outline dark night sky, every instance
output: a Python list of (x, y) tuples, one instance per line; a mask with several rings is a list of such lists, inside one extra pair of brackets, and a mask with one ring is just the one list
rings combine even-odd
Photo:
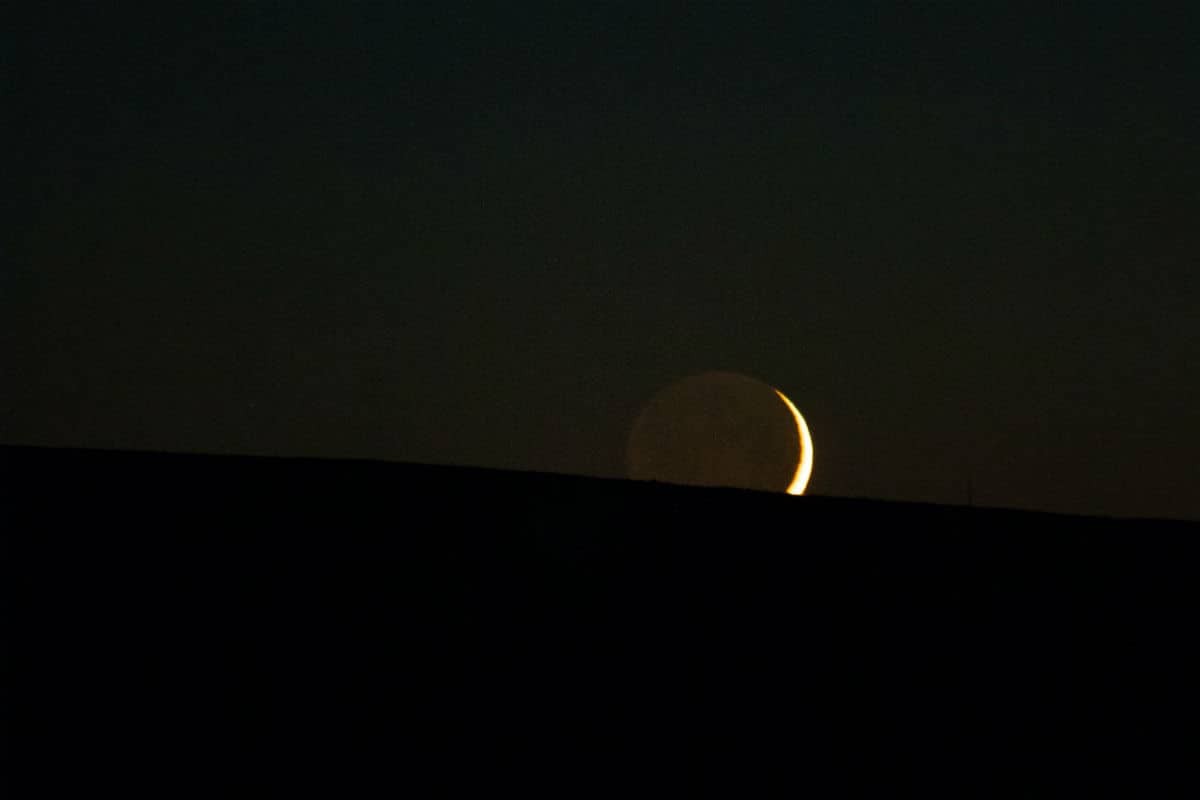
[(817, 445), (811, 493), (964, 503), (969, 475), (979, 504), (1087, 513), (1200, 518), (1200, 274), (1200, 13), (1095, 1), (1068, 11), (1047, 3), (850, 3), (765, 5), (608, 3), (380, 4), (212, 3), (115, 11), (105, 3), (23, 14), (0, 33), (10, 163), (0, 293), (0, 442), (373, 458), (620, 476), (626, 436), (641, 405), (668, 382), (709, 368), (742, 372), (778, 386), (806, 413)]

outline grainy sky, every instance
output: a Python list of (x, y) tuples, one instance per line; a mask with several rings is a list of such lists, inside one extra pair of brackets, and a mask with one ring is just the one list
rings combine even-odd
[(641, 406), (664, 384), (710, 368), (741, 372), (778, 386), (805, 412), (817, 446), (810, 493), (963, 503), (970, 480), (976, 503), (1084, 513), (1200, 517), (1200, 103), (1200, 12), (1097, 0), (1089, 3), (786, 3), (208, 3), (129, 8), (96, 4), (18, 11), (0, 33), (10, 146), (0, 287), (0, 442), (371, 458), (622, 476), (626, 436)]

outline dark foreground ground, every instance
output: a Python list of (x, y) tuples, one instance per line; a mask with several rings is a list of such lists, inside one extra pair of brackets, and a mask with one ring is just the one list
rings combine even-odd
[(0, 767), (12, 796), (392, 796), (891, 797), (903, 792), (950, 797), (1163, 796), (1166, 786), (1193, 781), (1198, 746), (1196, 645), (1200, 526), (720, 491), (544, 475), (376, 463), (0, 448), (5, 750)]

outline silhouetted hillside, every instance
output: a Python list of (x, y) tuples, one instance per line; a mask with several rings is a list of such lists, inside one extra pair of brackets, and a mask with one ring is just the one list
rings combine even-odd
[(477, 469), (364, 462), (0, 448), (4, 581), (10, 589), (5, 627), (8, 769), (22, 790), (112, 790), (117, 796), (250, 793), (289, 796), (544, 794), (556, 796), (892, 796), (911, 789), (927, 796), (1093, 796), (1100, 790), (1147, 797), (1191, 772), (1195, 711), (1198, 526), (713, 490)]

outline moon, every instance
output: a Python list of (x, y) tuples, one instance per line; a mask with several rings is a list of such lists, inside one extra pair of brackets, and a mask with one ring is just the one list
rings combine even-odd
[(787, 406), (794, 418), (800, 439), (801, 458), (792, 481), (786, 490), (787, 494), (798, 495), (803, 494), (811, 477), (813, 465), (813, 446), (810, 432), (805, 420), (793, 403), (783, 393), (776, 389), (775, 391), (778, 396)]
[(707, 372), (675, 382), (653, 396), (640, 413), (630, 433), (627, 450), (628, 475), (633, 479), (706, 486), (727, 486), (800, 495), (806, 490), (813, 468), (812, 437), (801, 413), (782, 392), (756, 379), (732, 372)]

